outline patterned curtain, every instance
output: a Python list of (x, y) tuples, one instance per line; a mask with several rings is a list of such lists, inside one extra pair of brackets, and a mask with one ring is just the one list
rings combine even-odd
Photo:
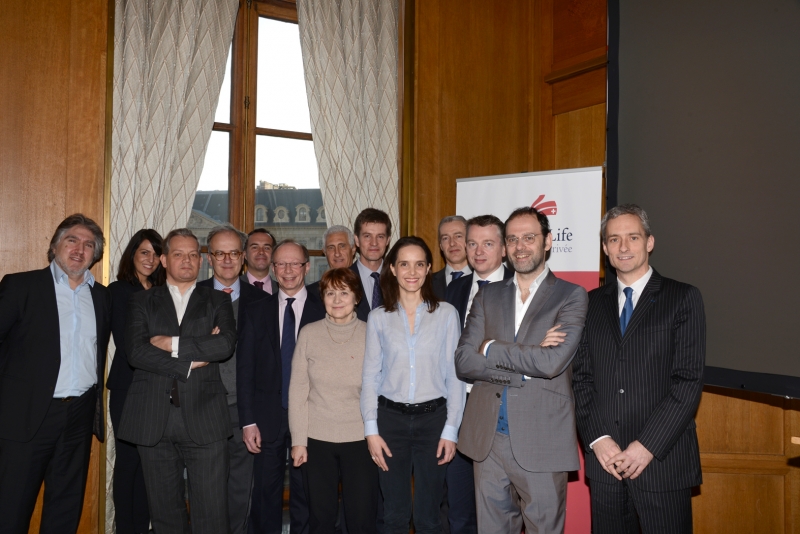
[[(210, 136), (240, 0), (116, 0), (115, 19), (111, 203), (111, 229), (109, 244), (112, 280), (115, 276), (120, 256), (132, 234), (142, 228), (155, 228), (164, 236), (170, 229), (187, 225)], [(106, 532), (114, 533), (114, 516), (111, 484), (115, 451), (111, 426), (108, 422)]]
[(314, 146), (319, 170), (320, 186), (329, 225), (341, 224), (351, 227), (357, 214), (366, 207), (373, 207), (386, 211), (394, 222), (393, 241), (398, 238), (399, 208), (399, 187), (397, 157), (398, 141), (398, 79), (398, 0), (297, 0), (299, 25)]

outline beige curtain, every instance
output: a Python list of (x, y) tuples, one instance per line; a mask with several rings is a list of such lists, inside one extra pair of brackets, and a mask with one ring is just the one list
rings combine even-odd
[[(210, 136), (239, 4), (238, 0), (116, 0), (115, 17), (111, 203), (111, 231), (108, 250), (114, 280), (120, 256), (132, 234), (144, 227), (154, 228), (164, 235), (170, 230), (187, 224)], [(114, 448), (113, 431), (109, 421), (106, 488), (106, 533), (115, 532), (112, 493)]]
[(341, 224), (351, 226), (357, 214), (364, 208), (373, 207), (387, 211), (394, 224), (393, 241), (397, 239), (399, 222), (399, 202), (397, 157), (398, 135), (397, 110), (398, 92), (398, 0), (297, 0), (300, 34), (315, 151), (319, 169), (320, 185), (329, 225)]

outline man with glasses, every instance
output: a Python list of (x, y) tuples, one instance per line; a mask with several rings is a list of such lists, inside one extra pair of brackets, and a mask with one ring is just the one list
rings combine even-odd
[[(288, 425), (288, 392), (292, 358), (298, 333), (304, 325), (325, 318), (325, 308), (319, 296), (308, 291), (305, 285), (305, 278), (310, 268), (307, 248), (292, 240), (284, 240), (274, 248), (272, 267), (279, 288), (276, 295), (251, 303), (244, 310), (237, 353), (237, 383), (239, 418), (246, 448), (255, 455), (253, 491), (249, 533), (279, 534), (282, 529), (282, 497), (288, 452), (292, 446)], [(299, 468), (290, 467), (290, 507), (291, 533), (308, 533), (308, 507)]]
[[(238, 325), (241, 316), (239, 312), (250, 303), (270, 295), (241, 280), (240, 276), (245, 258), (244, 248), (247, 241), (247, 236), (228, 223), (212, 228), (208, 234), (208, 260), (213, 270), (213, 278), (197, 283), (198, 287), (206, 287), (221, 291), (231, 296), (234, 318)], [(238, 416), (236, 379), (236, 352), (230, 358), (219, 365), (220, 374), (227, 393), (227, 403), (232, 425), (233, 436), (228, 439), (228, 454), (230, 466), (228, 478), (228, 502), (229, 520), (232, 533), (239, 534), (246, 532), (253, 473), (253, 456), (245, 446)]]
[(247, 268), (247, 273), (241, 276), (242, 282), (249, 284), (269, 294), (276, 294), (278, 290), (277, 282), (269, 276), (273, 250), (276, 242), (274, 237), (270, 232), (263, 228), (256, 228), (248, 234), (244, 250)]
[(482, 534), (520, 532), (524, 523), (527, 532), (559, 533), (564, 529), (567, 474), (579, 468), (570, 364), (578, 347), (586, 316), (588, 297), (583, 288), (555, 277), (545, 262), (552, 240), (547, 217), (533, 208), (525, 207), (512, 212), (505, 224), (505, 249), (516, 274), (508, 280), (484, 286), (475, 296), (455, 356), (458, 377), (475, 381), (464, 415), (458, 449), (474, 460), (478, 529)]

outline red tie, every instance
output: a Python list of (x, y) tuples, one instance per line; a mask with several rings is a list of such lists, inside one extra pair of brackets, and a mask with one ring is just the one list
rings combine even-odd
[(264, 282), (258, 281), (254, 281), (253, 284), (256, 288), (263, 291), (264, 289)]

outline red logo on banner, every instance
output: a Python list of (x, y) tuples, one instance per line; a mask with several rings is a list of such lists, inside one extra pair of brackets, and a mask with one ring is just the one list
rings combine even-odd
[(543, 201), (545, 196), (540, 194), (532, 204), (532, 207), (536, 209), (540, 212), (545, 214), (549, 216), (556, 215), (558, 210), (557, 205), (555, 201)]

